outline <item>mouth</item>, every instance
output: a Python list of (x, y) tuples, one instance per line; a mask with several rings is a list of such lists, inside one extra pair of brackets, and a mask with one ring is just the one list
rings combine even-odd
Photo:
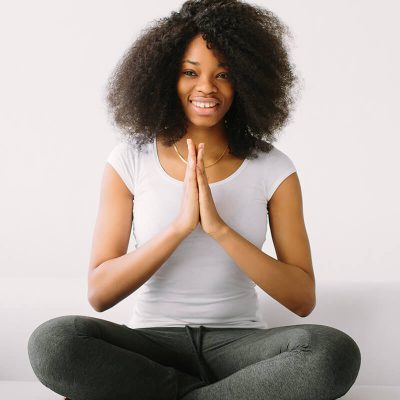
[(220, 104), (221, 103), (211, 102), (206, 104), (198, 102), (194, 102), (190, 99), (190, 104), (192, 109), (199, 115), (210, 115), (214, 114), (218, 111)]

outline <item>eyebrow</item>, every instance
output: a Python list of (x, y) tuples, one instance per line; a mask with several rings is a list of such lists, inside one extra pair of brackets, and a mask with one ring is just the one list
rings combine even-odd
[[(200, 63), (195, 61), (192, 61), (188, 59), (182, 62), (182, 64), (186, 62), (192, 64), (196, 65), (200, 65)], [(222, 62), (218, 64), (218, 67), (227, 67), (228, 65), (229, 64), (225, 63)]]

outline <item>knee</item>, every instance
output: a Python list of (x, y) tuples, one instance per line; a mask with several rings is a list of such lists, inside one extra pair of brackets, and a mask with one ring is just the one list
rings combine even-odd
[(343, 384), (347, 390), (353, 385), (358, 375), (361, 363), (361, 352), (357, 344), (352, 337), (342, 331), (338, 331), (336, 346), (338, 353), (335, 358), (338, 364), (334, 376), (338, 383), (343, 383)]
[(46, 321), (38, 326), (31, 334), (28, 340), (28, 355), (33, 370), (36, 376), (44, 383), (46, 383), (50, 375), (56, 373), (57, 369), (57, 365), (63, 365), (63, 356), (65, 356), (66, 352), (71, 350), (71, 345), (76, 337), (75, 320), (76, 315), (68, 315), (54, 318)]
[(335, 328), (327, 326), (319, 326), (320, 352), (322, 354), (321, 361), (324, 365), (328, 374), (327, 379), (332, 386), (333, 391), (337, 394), (342, 396), (349, 390), (354, 383), (358, 375), (361, 363), (361, 352), (356, 342), (347, 334)]

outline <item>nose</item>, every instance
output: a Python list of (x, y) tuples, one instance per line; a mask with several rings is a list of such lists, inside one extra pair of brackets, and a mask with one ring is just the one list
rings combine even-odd
[(210, 93), (215, 92), (218, 90), (217, 89), (213, 81), (213, 80), (208, 77), (203, 75), (203, 76), (198, 79), (196, 89), (204, 93)]

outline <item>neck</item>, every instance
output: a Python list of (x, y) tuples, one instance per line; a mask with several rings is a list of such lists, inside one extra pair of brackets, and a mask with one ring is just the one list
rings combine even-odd
[[(182, 155), (188, 155), (186, 139), (191, 138), (197, 151), (199, 143), (204, 143), (205, 147), (204, 160), (206, 164), (218, 159), (225, 150), (228, 144), (228, 141), (226, 137), (226, 131), (219, 125), (211, 127), (201, 127), (191, 125), (193, 126), (189, 126), (184, 137), (175, 144)], [(228, 154), (228, 149), (223, 157), (224, 159)]]

